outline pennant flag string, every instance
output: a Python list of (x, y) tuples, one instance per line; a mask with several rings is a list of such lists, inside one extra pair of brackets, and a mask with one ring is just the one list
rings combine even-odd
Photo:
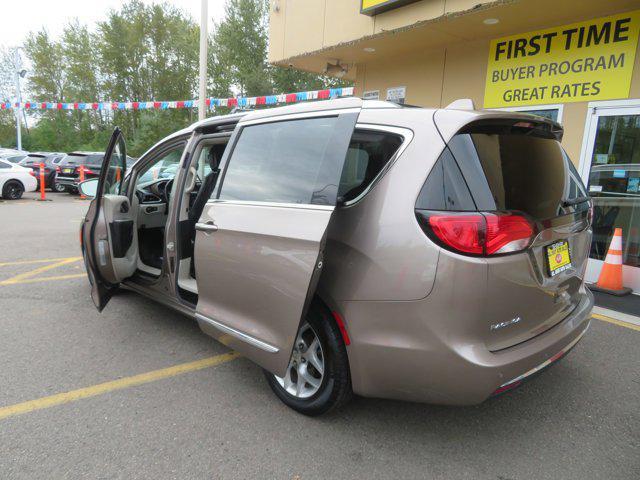
[[(118, 102), (33, 102), (29, 101), (23, 102), (0, 102), (0, 109), (10, 109), (23, 108), (27, 110), (123, 110), (175, 109), (197, 108), (198, 100), (170, 101), (150, 101), (142, 102), (138, 101)], [(273, 105), (352, 96), (354, 92), (354, 87), (344, 87), (330, 89), (253, 97), (207, 98), (206, 103), (208, 108), (223, 107), (251, 107), (263, 105)]]

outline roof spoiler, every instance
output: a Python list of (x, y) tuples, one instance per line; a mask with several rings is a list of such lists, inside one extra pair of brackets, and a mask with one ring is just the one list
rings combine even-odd
[(466, 98), (458, 99), (454, 101), (445, 107), (446, 109), (461, 110), (476, 110), (475, 104), (472, 99)]

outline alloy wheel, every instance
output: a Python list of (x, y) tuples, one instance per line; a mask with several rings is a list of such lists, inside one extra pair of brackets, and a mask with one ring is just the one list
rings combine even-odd
[(314, 395), (321, 387), (324, 375), (325, 366), (323, 353), (319, 338), (311, 326), (307, 322), (301, 326), (297, 336), (291, 358), (284, 377), (275, 376), (281, 387), (288, 393), (297, 398), (308, 398)]
[(11, 183), (7, 188), (7, 190), (6, 194), (9, 199), (15, 200), (19, 199), (22, 195), (22, 189), (19, 185), (15, 183)]

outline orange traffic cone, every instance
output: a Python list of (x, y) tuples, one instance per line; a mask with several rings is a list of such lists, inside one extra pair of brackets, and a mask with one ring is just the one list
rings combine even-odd
[(623, 286), (622, 281), (622, 228), (616, 228), (607, 253), (600, 275), (596, 284), (589, 287), (593, 290), (620, 296), (631, 293), (631, 289)]

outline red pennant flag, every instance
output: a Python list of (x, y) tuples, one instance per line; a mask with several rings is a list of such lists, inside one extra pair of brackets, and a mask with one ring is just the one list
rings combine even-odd
[(318, 93), (318, 99), (328, 99), (330, 96), (330, 90), (328, 89), (324, 90), (320, 90)]
[(92, 108), (93, 110), (97, 110), (99, 105), (97, 102), (93, 102), (95, 103), (92, 103)]
[(256, 105), (265, 105), (266, 103), (266, 96), (259, 96), (261, 97), (257, 97), (256, 101)]
[(46, 102), (42, 102), (41, 105), (41, 109), (45, 109), (47, 108), (47, 104)]
[(296, 102), (297, 98), (297, 96), (294, 92), (293, 94), (287, 94), (286, 97), (286, 103), (291, 103)]
[(161, 102), (153, 102), (154, 109), (159, 109), (161, 106)]
[(177, 101), (176, 104), (176, 108), (184, 108), (184, 101)]
[(74, 105), (74, 109), (78, 109), (78, 102), (76, 102), (72, 105)]
[(236, 98), (229, 98), (227, 103), (228, 107), (230, 107), (237, 106), (238, 102)]
[(56, 108), (59, 110), (63, 108), (63, 104), (61, 103), (57, 103)]

